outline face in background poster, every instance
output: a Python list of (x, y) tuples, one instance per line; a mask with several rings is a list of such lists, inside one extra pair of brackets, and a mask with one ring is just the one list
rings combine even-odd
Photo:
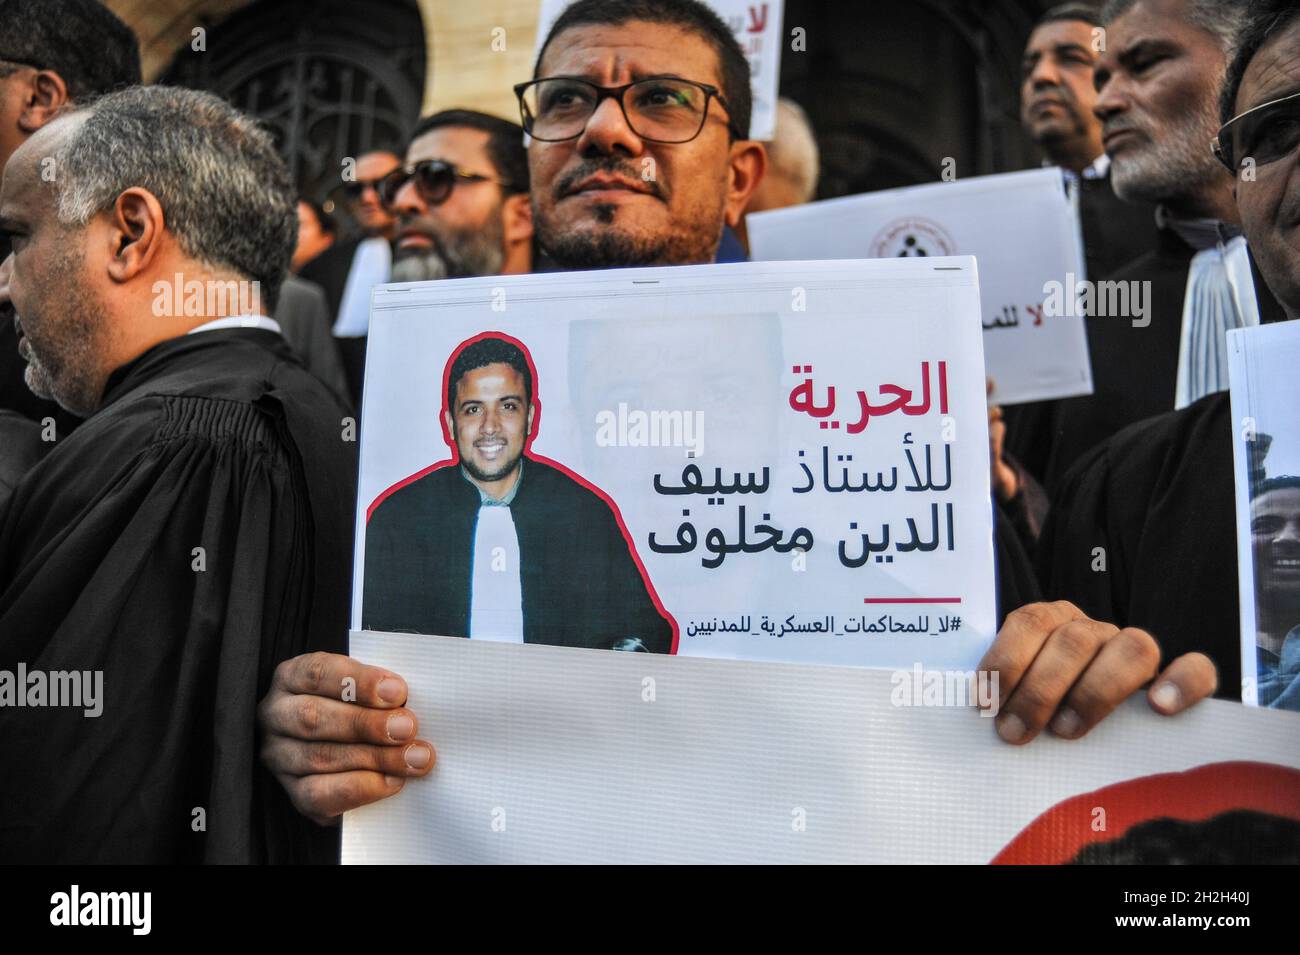
[(376, 292), (369, 343), (359, 503), (354, 628), (578, 647), (855, 665), (973, 667), (994, 635), (994, 602), (987, 436), (977, 283), (969, 258), (930, 261), (748, 264), (505, 277), (386, 287)]
[(1236, 475), (1239, 577), (1241, 590), (1243, 701), (1254, 705), (1300, 711), (1300, 418), (1300, 382), (1294, 371), (1300, 364), (1300, 322), (1284, 322), (1228, 332)]

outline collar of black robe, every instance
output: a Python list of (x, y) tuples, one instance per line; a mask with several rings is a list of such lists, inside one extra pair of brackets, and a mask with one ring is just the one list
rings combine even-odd
[(1205, 218), (1193, 219), (1182, 219), (1173, 215), (1163, 204), (1156, 208), (1156, 224), (1159, 229), (1173, 232), (1187, 245), (1196, 251), (1202, 251), (1241, 235), (1242, 231), (1239, 227), (1216, 219)]
[(288, 346), (281, 335), (266, 329), (237, 327), (207, 331), (197, 335), (183, 334), (155, 345), (136, 358), (113, 371), (108, 378), (99, 407), (101, 411), (177, 361), (202, 354), (236, 341), (246, 341), (271, 350), (281, 357), (291, 358)]

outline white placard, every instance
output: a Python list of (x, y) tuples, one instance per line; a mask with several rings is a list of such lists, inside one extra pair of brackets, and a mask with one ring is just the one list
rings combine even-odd
[[(973, 666), (994, 637), (995, 611), (991, 501), (977, 278), (971, 258), (712, 265), (501, 277), (376, 287), (370, 328), (362, 436), (353, 627), (718, 657), (875, 666)], [(515, 425), (489, 434), (490, 461), (475, 442), (481, 408), (457, 390), (458, 438), (447, 427), (448, 391), (475, 379), (464, 368), (486, 346), (500, 369), (517, 359)], [(479, 516), (480, 497), (461, 464), (484, 477), (522, 460), (512, 514)]]
[[(1300, 820), (1300, 716), (1209, 700), (1174, 718), (1157, 716), (1138, 693), (1080, 741), (1063, 741), (1047, 734), (1020, 748), (999, 741), (991, 721), (962, 706), (902, 705), (912, 677), (874, 670), (646, 656), (403, 635), (353, 634), (351, 654), (404, 675), (422, 732), (437, 748), (437, 763), (428, 778), (409, 781), (398, 795), (344, 816), (342, 858), (345, 863), (913, 863), (1068, 862), (1086, 845), (1139, 838), (1146, 823), (1164, 817), (1190, 821), (1179, 847), (1165, 834), (1145, 843), (1151, 861), (1171, 861), (1170, 849), (1193, 857), (1208, 841), (1197, 825), (1234, 809)], [(1233, 845), (1212, 847), (1219, 861), (1250, 857), (1239, 825)]]
[(1083, 315), (1071, 293), (1085, 277), (1078, 214), (1065, 192), (1059, 169), (1043, 169), (928, 184), (818, 202), (747, 216), (752, 259), (765, 261), (840, 258), (894, 258), (972, 255), (978, 260), (988, 376), (995, 380), (994, 401), (1009, 404), (1092, 393), (1092, 380)]
[(1241, 621), (1242, 699), (1248, 704), (1300, 710), (1300, 416), (1300, 376), (1300, 320), (1228, 331), (1235, 479)]
[[(750, 65), (752, 107), (750, 129), (750, 139), (770, 141), (775, 134), (776, 114), (783, 35), (783, 0), (704, 0), (705, 5), (714, 10), (734, 32)], [(535, 64), (542, 45), (556, 19), (572, 0), (541, 0), (533, 60)], [(699, 77), (686, 77), (702, 81)]]

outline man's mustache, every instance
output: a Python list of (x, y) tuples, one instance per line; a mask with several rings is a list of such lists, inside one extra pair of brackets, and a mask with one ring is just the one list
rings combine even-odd
[(639, 182), (648, 193), (658, 198), (663, 198), (663, 192), (658, 179), (644, 179), (634, 165), (614, 156), (595, 159), (585, 159), (574, 169), (564, 174), (557, 181), (552, 193), (557, 197), (563, 197), (582, 181), (597, 173), (611, 173), (625, 179)]

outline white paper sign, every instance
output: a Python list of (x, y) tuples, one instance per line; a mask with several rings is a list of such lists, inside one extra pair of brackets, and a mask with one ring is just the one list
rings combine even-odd
[[(344, 816), (342, 856), (344, 863), (902, 863), (1065, 862), (1111, 844), (1154, 863), (1208, 855), (1220, 862), (1296, 852), (1295, 843), (1253, 847), (1245, 834), (1296, 826), (1300, 815), (1300, 716), (1209, 700), (1172, 719), (1155, 715), (1139, 692), (1080, 741), (1064, 741), (1047, 734), (1020, 748), (998, 740), (992, 722), (969, 708), (927, 705), (908, 672), (643, 656), (404, 635), (354, 634), (350, 653), (403, 675), (422, 730), (439, 754), (429, 777), (408, 781), (397, 795)], [(1225, 846), (1212, 821), (1229, 811), (1246, 812), (1258, 825), (1237, 824)], [(1184, 821), (1172, 839), (1165, 818)]]
[[(758, 140), (771, 140), (775, 133), (776, 113), (783, 34), (783, 0), (704, 0), (705, 5), (713, 9), (734, 32), (750, 65), (752, 104), (750, 138)], [(551, 26), (572, 0), (541, 0), (537, 35), (533, 57), (534, 63)], [(686, 77), (702, 81), (699, 77)]]
[(1300, 416), (1300, 376), (1300, 320), (1228, 331), (1238, 536), (1243, 701), (1250, 704), (1300, 711)]
[(888, 190), (755, 214), (746, 217), (753, 259), (761, 261), (842, 258), (893, 258), (974, 255), (978, 261), (988, 374), (995, 382), (994, 401), (1009, 404), (1092, 393), (1092, 380), (1082, 311), (1072, 293), (1085, 276), (1078, 215), (1064, 191), (1059, 169), (1042, 169)]
[[(376, 288), (370, 330), (361, 453), (354, 628), (708, 656), (874, 666), (974, 666), (995, 634), (992, 524), (977, 275), (969, 258), (716, 265), (483, 278)], [(479, 488), (496, 498), (513, 486), (509, 508), (482, 506)]]

